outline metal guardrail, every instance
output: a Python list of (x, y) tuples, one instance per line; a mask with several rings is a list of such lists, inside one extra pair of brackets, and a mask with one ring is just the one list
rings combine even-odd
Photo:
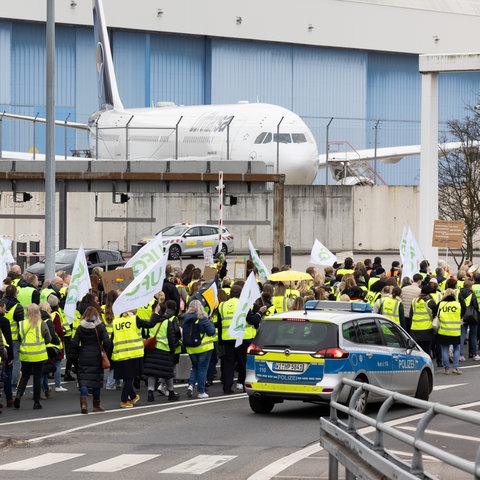
[[(447, 464), (471, 475), (473, 479), (480, 480), (480, 447), (477, 452), (475, 461), (470, 461), (448, 452), (429, 443), (425, 440), (426, 429), (435, 417), (441, 415), (473, 425), (480, 425), (480, 413), (462, 410), (436, 403), (421, 400), (383, 389), (361, 382), (343, 379), (341, 387), (334, 392), (330, 405), (330, 418), (320, 418), (320, 443), (329, 455), (329, 480), (338, 480), (339, 463), (345, 467), (346, 480), (361, 479), (419, 479), (432, 480), (437, 478), (425, 472), (423, 465), (423, 454), (427, 454)], [(424, 411), (422, 418), (418, 421), (414, 436), (410, 435), (387, 424), (385, 417), (391, 407), (398, 402)], [(375, 419), (355, 410), (356, 403), (365, 392), (370, 392), (385, 398)], [(412, 462), (408, 464), (392, 454), (385, 448), (384, 434), (412, 447)], [(373, 442), (357, 431), (356, 420), (374, 428), (376, 432)], [(338, 402), (338, 398), (343, 388), (354, 388), (348, 406)], [(338, 419), (338, 411), (348, 415), (347, 424)]]

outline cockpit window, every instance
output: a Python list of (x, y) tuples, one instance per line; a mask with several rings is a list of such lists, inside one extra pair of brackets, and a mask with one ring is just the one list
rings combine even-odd
[(293, 143), (306, 143), (307, 141), (306, 136), (302, 133), (292, 133), (292, 139)]
[(276, 134), (275, 132), (273, 139), (274, 142), (285, 143), (291, 143), (291, 137), (289, 133), (284, 133)]
[(307, 139), (305, 133), (280, 133), (280, 134), (268, 132), (261, 132), (257, 137), (254, 142), (256, 144), (266, 144), (272, 142), (277, 142), (277, 137), (279, 143), (293, 143), (298, 144), (303, 143), (307, 143)]
[(254, 143), (256, 144), (260, 144), (262, 143), (264, 139), (267, 134), (267, 132), (263, 132), (257, 136)]

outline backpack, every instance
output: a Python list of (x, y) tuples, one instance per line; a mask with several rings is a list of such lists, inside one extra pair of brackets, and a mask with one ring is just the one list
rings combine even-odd
[(199, 321), (193, 318), (186, 321), (184, 318), (183, 327), (182, 338), (184, 346), (189, 347), (197, 347), (201, 344), (203, 337), (200, 332), (200, 328)]

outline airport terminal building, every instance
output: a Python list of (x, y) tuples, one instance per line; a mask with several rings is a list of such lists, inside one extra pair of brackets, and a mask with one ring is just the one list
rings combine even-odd
[[(120, 94), (125, 107), (147, 107), (171, 101), (178, 105), (221, 104), (245, 101), (277, 104), (295, 112), (307, 123), (315, 137), (320, 154), (326, 152), (327, 137), (331, 147), (359, 149), (420, 144), (421, 84), (418, 54), (476, 53), (480, 23), (480, 3), (466, 0), (429, 1), (399, 0), (307, 0), (295, 3), (279, 0), (228, 2), (220, 0), (173, 0), (132, 2), (125, 0), (104, 0), (104, 9), (109, 31)], [(45, 117), (45, 61), (46, 1), (23, 0), (18, 2), (3, 2), (0, 6), (0, 110), (9, 113)], [(96, 67), (91, 2), (87, 0), (56, 0), (56, 119), (83, 122), (98, 108)], [(439, 77), (439, 123), (440, 141), (446, 134), (446, 121), (466, 116), (466, 106), (477, 105), (480, 89), (480, 72), (444, 74)], [(377, 171), (387, 185), (417, 185), (419, 180), (419, 157), (410, 157), (394, 165), (378, 164)], [(33, 126), (5, 119), (2, 123), (2, 150), (27, 151), (32, 147)], [(88, 148), (86, 133), (68, 131), (66, 141), (68, 151)], [(56, 141), (58, 155), (65, 151), (65, 134), (57, 128)], [(36, 145), (41, 153), (45, 147), (41, 127), (37, 126)], [(316, 183), (323, 184), (326, 180), (324, 171), (317, 176)]]

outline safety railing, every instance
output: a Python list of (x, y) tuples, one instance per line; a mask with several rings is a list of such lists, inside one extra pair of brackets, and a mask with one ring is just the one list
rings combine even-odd
[[(410, 397), (373, 386), (369, 384), (343, 378), (341, 387), (334, 392), (330, 405), (330, 418), (322, 417), (320, 421), (320, 443), (329, 455), (329, 480), (339, 480), (339, 463), (345, 467), (345, 480), (352, 480), (356, 478), (383, 479), (423, 479), (428, 480), (438, 478), (426, 472), (423, 465), (424, 455), (428, 455), (442, 462), (470, 475), (476, 480), (480, 480), (480, 447), (477, 451), (475, 461), (471, 461), (448, 452), (426, 441), (427, 428), (435, 418), (440, 415), (471, 425), (480, 425), (480, 414)], [(386, 416), (392, 406), (399, 403), (425, 411), (416, 425), (415, 434), (411, 435), (389, 424), (386, 420)], [(355, 410), (355, 406), (364, 394), (372, 394), (385, 398), (375, 419)], [(412, 448), (412, 458), (411, 463), (404, 462), (385, 448), (385, 435)], [(358, 432), (356, 420), (376, 430), (373, 441)], [(343, 388), (352, 388), (349, 405), (339, 404), (338, 399)], [(339, 419), (338, 411), (347, 415), (346, 423)]]

